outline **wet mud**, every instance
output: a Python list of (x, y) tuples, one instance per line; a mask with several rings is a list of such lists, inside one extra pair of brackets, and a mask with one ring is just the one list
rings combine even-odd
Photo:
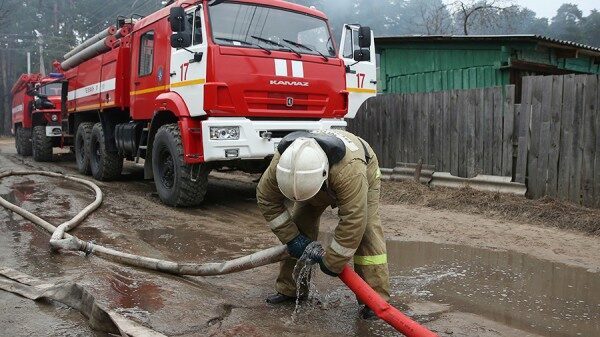
[[(411, 222), (404, 222), (394, 206), (383, 205), (383, 216), (389, 237), (388, 246), (393, 291), (391, 303), (444, 336), (486, 337), (507, 336), (599, 336), (600, 282), (596, 268), (579, 268), (586, 261), (576, 256), (564, 263), (555, 262), (557, 254), (546, 259), (523, 253), (522, 242), (505, 244), (506, 250), (489, 249), (490, 245), (475, 235), (472, 227), (451, 226), (459, 221), (445, 216), (442, 220), (454, 233), (446, 234), (448, 241), (468, 238), (469, 242), (458, 245), (425, 242), (437, 232), (417, 226), (437, 220), (416, 207), (409, 215)], [(312, 277), (316, 291), (313, 301), (300, 304), (295, 314), (295, 305), (270, 306), (263, 299), (273, 292), (278, 266), (268, 266), (238, 274), (216, 277), (176, 277), (114, 264), (93, 256), (54, 253), (49, 250), (49, 235), (18, 216), (0, 209), (0, 264), (48, 280), (77, 280), (109, 307), (136, 321), (167, 335), (182, 336), (397, 336), (396, 332), (380, 321), (366, 322), (358, 318), (359, 307), (352, 293), (338, 280), (316, 271)], [(141, 180), (140, 167), (127, 164), (126, 173), (119, 182), (98, 184), (106, 195), (102, 207), (72, 232), (79, 237), (128, 252), (177, 261), (211, 262), (240, 256), (279, 244), (256, 209), (254, 178), (246, 176), (227, 178), (221, 173), (212, 175), (206, 203), (195, 209), (171, 209), (160, 204), (151, 182)], [(43, 217), (56, 225), (67, 220), (92, 201), (93, 193), (78, 186), (52, 179), (32, 177), (28, 178), (7, 178), (0, 183), (0, 195)], [(32, 303), (10, 294), (0, 293), (0, 303), (11, 312), (0, 312), (0, 324), (10, 336), (101, 336), (89, 329), (79, 314), (52, 303)], [(67, 161), (45, 164), (19, 159), (0, 143), (0, 169), (42, 169), (77, 174), (73, 163)], [(329, 233), (338, 220), (329, 210), (322, 220), (322, 230)], [(556, 238), (548, 235), (547, 243), (569, 252)], [(522, 235), (533, 241), (541, 239), (523, 230)], [(509, 240), (498, 230), (497, 239)], [(585, 237), (574, 236), (582, 246)]]

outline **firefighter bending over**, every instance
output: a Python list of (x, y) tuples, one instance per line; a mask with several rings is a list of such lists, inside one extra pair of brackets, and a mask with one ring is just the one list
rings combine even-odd
[[(317, 239), (320, 217), (328, 206), (337, 207), (340, 220), (334, 232), (333, 241), (319, 260), (320, 269), (329, 276), (337, 276), (350, 259), (354, 259), (355, 270), (369, 285), (385, 299), (389, 301), (389, 275), (385, 242), (379, 214), (380, 182), (380, 171), (376, 155), (365, 141), (349, 132), (338, 130), (295, 132), (285, 137), (280, 143), (269, 167), (261, 179), (256, 192), (259, 208), (275, 234), (288, 247), (291, 257), (282, 262), (276, 284), (276, 294), (267, 298), (267, 303), (276, 304), (296, 299), (296, 285), (292, 275), (296, 263), (310, 242)], [(365, 305), (359, 314), (363, 318), (372, 318), (375, 314)], [(306, 290), (302, 289), (301, 296), (307, 296)], [(288, 210), (290, 204), (288, 200), (294, 203)]]

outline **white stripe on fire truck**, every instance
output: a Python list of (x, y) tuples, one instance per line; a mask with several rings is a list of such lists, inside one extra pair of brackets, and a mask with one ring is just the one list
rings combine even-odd
[(274, 59), (275, 67), (275, 75), (278, 76), (288, 76), (288, 74), (287, 61), (282, 59)]
[(291, 61), (292, 67), (292, 71), (293, 77), (299, 78), (303, 78), (304, 77), (303, 62), (301, 61)]
[(12, 113), (14, 114), (20, 112), (22, 112), (24, 108), (23, 104), (21, 104), (12, 108)]
[(80, 88), (73, 91), (68, 91), (68, 100), (71, 101), (77, 99), (83, 98), (109, 91), (115, 90), (116, 86), (116, 77), (111, 79), (107, 80)]
[[(285, 77), (289, 76), (288, 67), (288, 60), (280, 59), (274, 59), (275, 69), (275, 75), (278, 76), (285, 76)], [(304, 74), (303, 63), (302, 61), (291, 61), (292, 76), (298, 78), (304, 78)]]

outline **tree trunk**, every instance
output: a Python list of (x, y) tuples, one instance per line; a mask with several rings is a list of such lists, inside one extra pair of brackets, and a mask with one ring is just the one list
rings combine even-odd
[(9, 108), (10, 104), (9, 104), (11, 95), (10, 90), (7, 86), (7, 61), (8, 53), (3, 51), (0, 55), (0, 72), (2, 79), (0, 91), (1, 96), (0, 119), (0, 135), (6, 135), (10, 133), (10, 125), (12, 121), (11, 110)]

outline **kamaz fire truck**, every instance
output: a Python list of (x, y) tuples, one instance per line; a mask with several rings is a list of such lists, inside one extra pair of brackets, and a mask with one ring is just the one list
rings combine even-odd
[(279, 0), (192, 1), (179, 0), (144, 18), (119, 19), (117, 25), (102, 32), (66, 55), (59, 67), (63, 72), (69, 88), (63, 94), (68, 121), (64, 133), (72, 138), (79, 171), (101, 180), (116, 179), (121, 173), (124, 160), (144, 161), (145, 178), (154, 180), (159, 197), (165, 203), (175, 207), (201, 204), (206, 193), (208, 174), (212, 169), (228, 169), (259, 173), (266, 168), (281, 138), (294, 131), (342, 128), (346, 126), (345, 118), (353, 118), (363, 102), (376, 94), (376, 72), (373, 36), (369, 28), (354, 24), (343, 26), (342, 42), (338, 53), (326, 16), (320, 11)]
[(52, 161), (53, 147), (63, 146), (61, 97), (63, 83), (61, 74), (51, 74), (47, 77), (37, 74), (22, 74), (11, 90), (12, 98), (12, 123), (17, 153), (24, 156), (32, 156), (37, 161)]

